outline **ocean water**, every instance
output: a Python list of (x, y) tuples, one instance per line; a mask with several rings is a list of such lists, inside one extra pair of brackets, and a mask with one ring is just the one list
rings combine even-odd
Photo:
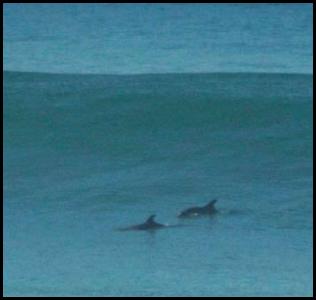
[[(312, 234), (313, 230), (312, 202), (313, 196), (312, 138), (313, 104), (311, 32), (311, 5), (305, 5), (130, 5), (4, 5), (4, 183), (4, 296), (306, 296), (312, 296), (313, 284)], [(182, 209), (195, 205), (202, 205), (214, 198), (218, 198), (217, 207), (219, 212), (216, 216), (180, 221), (176, 216)], [(119, 232), (118, 228), (140, 223), (154, 212), (158, 222), (173, 225), (184, 225), (150, 232)], [(239, 31), (250, 36), (238, 46), (233, 38)], [(75, 45), (87, 24), (92, 26), (89, 32), (75, 50)], [(207, 30), (200, 30), (207, 19), (210, 23)], [(259, 29), (263, 18), (267, 18), (266, 27)], [(262, 39), (253, 40), (261, 29)], [(96, 26), (108, 22), (106, 27)], [(134, 39), (136, 33), (143, 37)], [(217, 39), (217, 48), (212, 44)], [(96, 54), (102, 50), (104, 56)]]
[(102, 4), (4, 4), (4, 66), (6, 70), (60, 73), (130, 74), (184, 72), (261, 72), (312, 73), (313, 37), (313, 21), (312, 4), (140, 4)]
[[(312, 295), (312, 77), (308, 75), (269, 74), (187, 74), (115, 76), (91, 75), (54, 75), (27, 73), (5, 72), (4, 133), (4, 234), (4, 286), (6, 295), (283, 295)], [(158, 221), (170, 224), (180, 224), (175, 215), (182, 209), (192, 205), (202, 205), (214, 196), (218, 198), (219, 214), (215, 217), (180, 222), (184, 227), (164, 229), (153, 234), (146, 232), (116, 232), (116, 228), (142, 222), (150, 213), (156, 213)]]

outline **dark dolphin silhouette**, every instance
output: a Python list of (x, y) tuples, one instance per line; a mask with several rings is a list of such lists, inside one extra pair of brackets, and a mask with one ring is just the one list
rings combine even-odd
[(151, 215), (144, 223), (127, 227), (126, 228), (122, 228), (120, 229), (121, 231), (134, 230), (153, 230), (163, 228), (168, 226), (158, 223), (154, 220), (155, 216), (156, 215)]
[(216, 213), (217, 211), (217, 210), (214, 205), (217, 201), (217, 199), (215, 199), (211, 201), (206, 205), (201, 207), (192, 207), (182, 211), (178, 216), (180, 218), (192, 217), (204, 215), (211, 215)]

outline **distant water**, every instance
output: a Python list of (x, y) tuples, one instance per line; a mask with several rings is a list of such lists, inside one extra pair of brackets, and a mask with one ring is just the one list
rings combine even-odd
[[(189, 74), (116, 76), (90, 75), (57, 75), (5, 72), (4, 131), (4, 258), (4, 286), (6, 295), (252, 295), (312, 295), (312, 75), (253, 74)], [(178, 225), (176, 215), (181, 209), (196, 204), (201, 205), (218, 196), (219, 216), (183, 223), (189, 226), (162, 230), (153, 234), (145, 232), (116, 232), (116, 228), (141, 222), (152, 213), (156, 213), (158, 221)]]
[[(61, 5), (5, 4), (4, 12), (4, 296), (11, 296), (281, 296), (312, 296), (313, 283), (312, 226), (313, 170), (312, 159), (312, 5)], [(218, 199), (218, 216), (194, 220), (179, 220), (175, 217), (181, 210), (192, 205), (202, 205), (214, 198)], [(118, 232), (117, 228), (142, 222), (154, 212), (159, 222), (186, 226), (165, 229), (155, 232)]]
[(27, 4), (4, 4), (4, 66), (6, 70), (60, 73), (99, 73), (104, 74), (192, 72), (263, 72), (312, 73), (312, 4), (173, 4), (126, 4), (122, 5), (112, 4)]

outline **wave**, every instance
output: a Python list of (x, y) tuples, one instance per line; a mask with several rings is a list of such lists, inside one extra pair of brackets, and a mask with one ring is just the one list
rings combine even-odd
[[(87, 141), (87, 145), (106, 144), (104, 137), (109, 134), (112, 139), (119, 140), (121, 136), (143, 134), (145, 139), (152, 138), (168, 133), (169, 137), (185, 135), (193, 140), (227, 130), (244, 135), (243, 130), (264, 132), (269, 135), (268, 128), (275, 128), (277, 132), (291, 128), (296, 132), (297, 128), (308, 127), (311, 119), (312, 76), (297, 74), (220, 73), (208, 74), (159, 74), (137, 75), (69, 75), (14, 72), (4, 72), (4, 113), (6, 132), (10, 132), (14, 128), (23, 131), (23, 139), (32, 139), (34, 135), (45, 137), (54, 136), (59, 139), (63, 136), (69, 141), (74, 139)], [(7, 142), (14, 140), (14, 136), (7, 134)]]
[[(203, 199), (213, 193), (229, 202), (230, 209), (238, 209), (240, 196), (247, 202), (246, 208), (252, 211), (275, 211), (275, 202), (284, 203), (284, 208), (296, 207), (298, 197), (301, 207), (311, 207), (312, 181), (312, 76), (295, 74), (173, 74), (122, 76), (104, 75), (68, 75), (4, 72), (4, 167), (6, 196), (18, 201), (37, 198), (40, 204), (43, 197), (57, 197), (56, 201), (72, 196), (75, 204), (84, 194), (89, 201), (97, 201), (106, 194), (112, 201), (146, 201), (150, 199), (165, 201), (188, 198)], [(20, 192), (15, 190), (18, 183)], [(38, 188), (35, 196), (34, 185)]]

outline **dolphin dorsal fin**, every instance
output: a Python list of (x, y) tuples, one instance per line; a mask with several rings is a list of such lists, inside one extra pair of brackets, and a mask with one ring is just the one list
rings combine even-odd
[(213, 206), (217, 201), (217, 199), (213, 199), (215, 200), (212, 200), (205, 206), (209, 207)]
[(153, 223), (154, 221), (155, 215), (151, 215), (146, 221), (146, 223)]

